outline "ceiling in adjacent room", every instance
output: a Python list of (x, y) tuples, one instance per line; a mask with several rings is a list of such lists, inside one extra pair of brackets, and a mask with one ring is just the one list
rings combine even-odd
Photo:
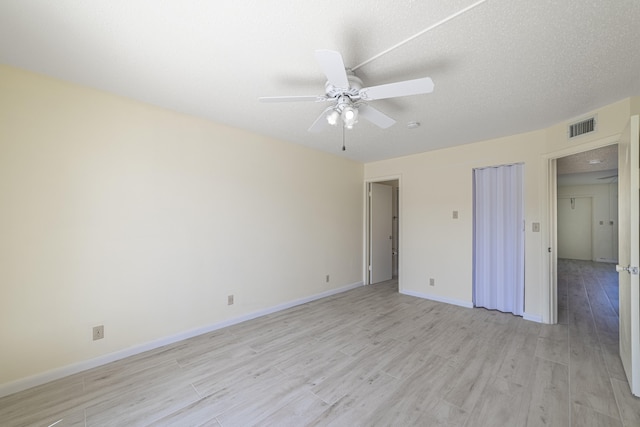
[(559, 186), (576, 185), (585, 185), (608, 184), (617, 182), (618, 176), (618, 144), (611, 145), (575, 154), (557, 159), (557, 178)]

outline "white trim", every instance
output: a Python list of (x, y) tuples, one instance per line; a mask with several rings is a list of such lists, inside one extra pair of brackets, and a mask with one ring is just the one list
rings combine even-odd
[(406, 295), (426, 299), (444, 303), (460, 306), (467, 308), (473, 308), (473, 302), (444, 297), (436, 295), (428, 294), (407, 290), (401, 290), (400, 293)]
[[(467, 308), (473, 308), (473, 303), (468, 301), (453, 299), (430, 294), (426, 294), (413, 291), (405, 290), (400, 292), (401, 294), (435, 301), (459, 306)], [(542, 323), (542, 316), (538, 315), (534, 315), (523, 313), (522, 319), (538, 323)]]
[(543, 319), (541, 315), (532, 315), (525, 313), (523, 313), (523, 319), (526, 320), (538, 323), (543, 323)]
[(363, 281), (352, 284), (288, 302), (209, 325), (180, 333), (175, 335), (162, 338), (91, 359), (75, 363), (0, 385), (0, 397), (2, 397), (53, 381), (71, 375), (147, 351), (230, 326), (270, 314), (357, 288), (363, 286)]
[(541, 255), (543, 276), (542, 279), (542, 322), (548, 324), (557, 324), (557, 213), (557, 159), (553, 158), (548, 158), (545, 162), (543, 169), (547, 178), (544, 190), (540, 192), (541, 196), (540, 200), (543, 211), (547, 213), (547, 233), (540, 248), (542, 251)]

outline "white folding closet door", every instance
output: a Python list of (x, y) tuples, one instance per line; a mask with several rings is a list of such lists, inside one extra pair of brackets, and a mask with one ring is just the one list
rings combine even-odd
[(523, 164), (474, 169), (474, 305), (520, 315), (524, 314), (524, 212), (523, 189)]

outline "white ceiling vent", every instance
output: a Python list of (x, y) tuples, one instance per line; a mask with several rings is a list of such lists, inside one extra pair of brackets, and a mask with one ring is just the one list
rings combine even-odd
[(586, 134), (591, 133), (596, 131), (596, 116), (594, 116), (568, 125), (568, 138), (570, 139)]

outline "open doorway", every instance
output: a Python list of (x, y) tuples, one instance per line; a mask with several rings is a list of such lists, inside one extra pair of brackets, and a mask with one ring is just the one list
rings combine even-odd
[(367, 196), (366, 209), (365, 284), (392, 283), (397, 291), (400, 272), (400, 183), (399, 179), (390, 179), (386, 180), (366, 182), (366, 192)]
[[(587, 269), (614, 273), (618, 257), (618, 157), (616, 144), (575, 154), (556, 159), (556, 207), (555, 222), (557, 239), (555, 259), (556, 307), (556, 321), (561, 324), (567, 322), (567, 295), (566, 276), (575, 273), (574, 269)], [(617, 284), (610, 284), (602, 295), (604, 305), (611, 306), (617, 311)], [(602, 307), (598, 303), (591, 308)]]

